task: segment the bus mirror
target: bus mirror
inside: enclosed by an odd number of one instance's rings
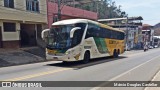
[[[82,29],[80,27],[77,27],[73,28],[70,32],[70,38],[73,38],[74,32],[79,29]]]
[[[44,41],[46,38],[46,36],[47,38],[50,30],[50,29],[46,29],[42,31],[41,33],[41,37]]]

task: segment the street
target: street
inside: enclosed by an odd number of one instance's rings
[[[112,58],[110,57],[92,60],[90,63],[86,64],[81,64],[80,62],[76,62],[70,63],[65,64],[60,61],[53,61],[37,63],[24,65],[15,66],[5,67],[0,68],[0,81],[151,81],[154,76],[160,69],[160,56],[159,51],[160,53],[160,48],[154,48],[156,49],[151,49],[147,52],[143,52],[143,50],[133,51],[127,51],[118,58]],[[100,86],[106,84],[104,83],[97,85],[97,87],[60,87],[32,88],[30,89],[39,90],[43,89],[47,90],[51,90],[49,89],[56,90],[91,90],[142,90],[146,89],[143,87],[102,87]],[[15,90],[22,90],[22,88],[4,88],[1,90],[6,90],[10,89]],[[27,90],[29,88],[24,88],[24,90],[26,89]]]

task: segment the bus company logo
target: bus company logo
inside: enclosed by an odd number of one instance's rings
[[[2,82],[2,87],[11,87],[11,82]]]

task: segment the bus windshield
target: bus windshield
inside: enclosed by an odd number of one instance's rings
[[[63,49],[70,48],[71,47],[71,43],[70,32],[73,27],[74,29],[74,25],[59,25],[57,26],[52,26],[52,28],[50,30],[50,34],[48,38],[48,41],[47,46],[54,49]]]

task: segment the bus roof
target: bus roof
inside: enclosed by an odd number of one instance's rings
[[[101,27],[107,28],[113,30],[121,32],[125,32],[124,31],[116,29],[104,24],[102,24],[98,22],[86,19],[66,19],[68,20],[63,20],[56,22],[52,24],[53,26],[56,25],[65,25],[70,24],[83,23],[91,23],[99,25]]]
[[[69,24],[82,23],[87,23],[87,19],[66,19],[68,20],[64,20],[58,21],[52,24],[53,25],[65,25]]]

